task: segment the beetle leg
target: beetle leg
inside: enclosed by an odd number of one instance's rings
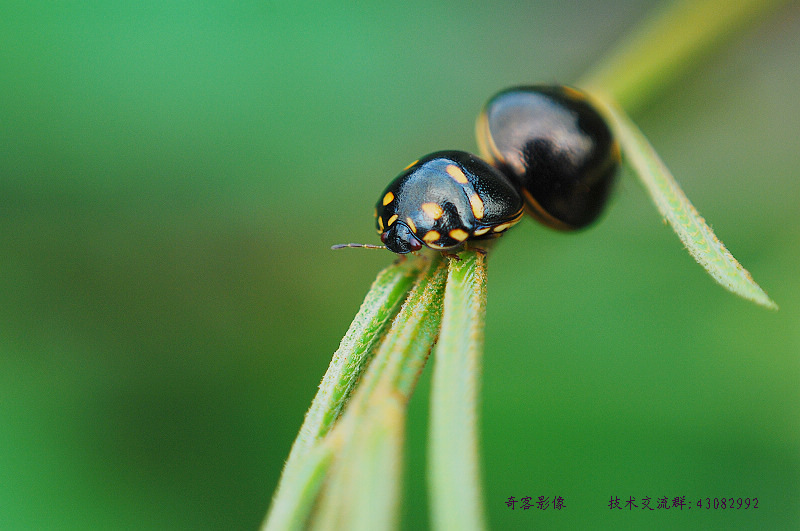
[[[441,251],[443,256],[447,258],[454,259],[459,262],[461,259],[457,254],[451,253],[447,251]]]

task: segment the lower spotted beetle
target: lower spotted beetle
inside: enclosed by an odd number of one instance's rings
[[[492,237],[501,233],[519,221],[523,214],[523,202],[515,188],[505,176],[487,163],[471,154],[459,151],[444,151],[431,154],[413,163],[386,188],[376,206],[376,226],[382,241],[389,250],[399,254],[420,250],[424,244],[432,249],[447,250],[459,246],[466,240]]]
[[[520,220],[524,210],[546,225],[557,229],[570,230],[585,227],[596,219],[605,205],[619,164],[619,148],[604,120],[581,92],[565,86],[530,86],[504,90],[489,100],[479,118],[477,126],[478,142],[488,163],[473,155],[460,151],[444,151],[433,153],[412,163],[388,185],[378,201],[375,211],[377,229],[384,246],[364,244],[340,244],[332,248],[355,247],[384,248],[399,254],[418,251],[424,246],[437,250],[447,251],[472,240],[497,237]]]

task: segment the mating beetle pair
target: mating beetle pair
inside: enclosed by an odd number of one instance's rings
[[[398,255],[419,250],[424,246],[443,251],[455,248],[466,241],[496,237],[519,221],[525,211],[544,224],[560,230],[573,230],[587,226],[598,217],[606,203],[614,181],[620,158],[620,150],[605,121],[580,91],[564,86],[530,86],[504,90],[489,100],[478,119],[477,132],[479,145],[488,162],[463,151],[443,151],[430,154],[409,165],[384,191],[375,207],[376,227],[386,248]],[[345,244],[333,247],[384,247],[360,244]]]

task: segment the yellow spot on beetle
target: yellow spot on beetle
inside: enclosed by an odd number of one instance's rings
[[[434,220],[437,220],[441,218],[443,214],[443,210],[441,206],[435,203],[431,202],[426,202],[421,205],[421,208],[425,214],[426,214]]]
[[[419,161],[419,159],[416,160],[406,166],[403,170],[404,171],[405,171],[411,168],[412,166],[416,165]]]
[[[378,231],[382,233],[385,229],[382,217],[377,217],[379,228],[380,230]]]
[[[461,229],[454,229],[449,232],[449,236],[455,240],[461,242],[468,238],[468,233],[465,231]]]
[[[436,241],[440,238],[440,233],[434,230],[430,230],[432,231],[428,231],[423,237],[423,240],[427,243],[432,243]]]
[[[468,181],[463,171],[458,166],[453,164],[449,164],[446,168],[447,173],[457,182],[463,184],[467,184]]]
[[[382,204],[385,206],[392,202],[394,199],[394,194],[391,192],[387,192],[385,196],[383,197]]]
[[[491,230],[491,227],[485,227],[478,229],[473,232],[474,236],[481,236],[485,234]]]
[[[410,217],[407,217],[406,220],[408,226],[414,234],[417,230],[415,225]]]
[[[483,201],[479,198],[477,194],[471,195],[469,200],[471,205],[472,211],[476,219],[481,219],[484,215],[484,206]]]
[[[498,225],[493,228],[493,232],[499,233],[507,229],[514,224],[512,223],[504,223],[499,225]]]
[[[398,216],[396,213],[389,218],[387,222],[387,226],[391,226],[398,218]]]

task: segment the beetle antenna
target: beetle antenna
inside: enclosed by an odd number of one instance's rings
[[[356,243],[347,243],[334,245],[330,249],[334,250],[346,248],[358,248],[379,249],[386,249],[386,246],[381,245],[377,245]]]

